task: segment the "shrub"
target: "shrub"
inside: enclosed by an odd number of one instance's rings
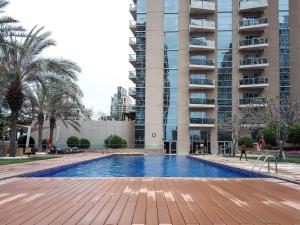
[[[80,140],[80,148],[84,149],[88,149],[90,146],[90,141],[88,139],[82,138]]]
[[[23,135],[19,137],[17,141],[18,145],[18,147],[25,148],[26,146],[27,135]],[[29,147],[33,148],[35,146],[35,142],[34,138],[30,137],[29,143]]]
[[[114,135],[107,138],[106,147],[115,149],[120,148],[126,148],[127,146],[127,142],[123,139],[120,137],[116,135]]]
[[[288,130],[288,138],[287,143],[295,144],[294,145],[295,148],[296,144],[300,144],[300,124],[296,123],[296,124],[291,125]]]
[[[43,139],[42,142],[42,149],[45,150],[47,149],[48,145],[48,140],[47,139]]]
[[[251,137],[249,136],[242,136],[238,141],[238,145],[241,146],[241,145],[245,145],[246,148],[253,148],[253,142]]]
[[[76,147],[80,147],[79,144],[80,146],[80,141],[78,137],[72,136],[68,138],[67,141],[67,146],[71,148]]]
[[[257,137],[257,141],[259,141],[260,137],[263,136],[265,141],[266,145],[271,146],[277,146],[276,135],[276,131],[272,128],[267,128],[260,130],[258,133]]]
[[[109,148],[108,147],[109,141],[112,136],[111,134],[109,137],[105,139],[105,147]]]

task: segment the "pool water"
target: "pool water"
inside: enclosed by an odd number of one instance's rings
[[[257,177],[257,174],[246,173],[245,171],[241,171],[222,166],[216,165],[203,161],[184,156],[120,156],[116,155],[116,156],[107,157],[82,164],[70,166],[67,168],[62,169],[45,171],[41,173],[35,173],[27,176],[40,177],[196,177],[219,178],[242,178]]]

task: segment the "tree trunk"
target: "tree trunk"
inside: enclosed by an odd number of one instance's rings
[[[12,111],[11,114],[11,128],[10,137],[10,141],[9,156],[11,157],[15,157],[16,151],[16,142],[17,130],[17,126],[18,114],[20,113]]]
[[[44,114],[43,112],[39,112],[38,115],[38,152],[42,152],[42,140],[43,134],[42,136],[43,130],[44,118]]]
[[[53,140],[54,130],[56,122],[56,121],[55,117],[51,116],[50,119],[50,137],[49,138],[51,142],[51,145],[53,145]]]

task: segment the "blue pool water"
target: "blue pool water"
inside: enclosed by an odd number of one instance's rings
[[[62,168],[54,170],[47,170],[41,173],[35,173],[26,176],[37,177],[198,177],[221,178],[240,178],[257,177],[257,174],[253,174],[222,166],[212,164],[205,161],[193,159],[185,156],[112,156],[77,165],[68,166],[67,168]]]

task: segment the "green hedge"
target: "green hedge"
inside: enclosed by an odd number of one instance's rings
[[[82,138],[80,140],[80,148],[85,149],[91,148],[90,147],[90,141],[88,139]]]
[[[127,148],[127,144],[126,140],[123,139],[117,135],[113,135],[109,136],[106,140],[105,138],[105,145],[107,148],[111,148],[115,149],[120,148]]]
[[[241,146],[241,145],[245,145],[246,148],[253,148],[253,142],[251,137],[249,136],[242,136],[238,141],[238,145]]]
[[[72,136],[68,138],[67,141],[67,146],[71,148],[76,147],[78,147],[79,149],[80,145],[80,141],[78,137]]]

